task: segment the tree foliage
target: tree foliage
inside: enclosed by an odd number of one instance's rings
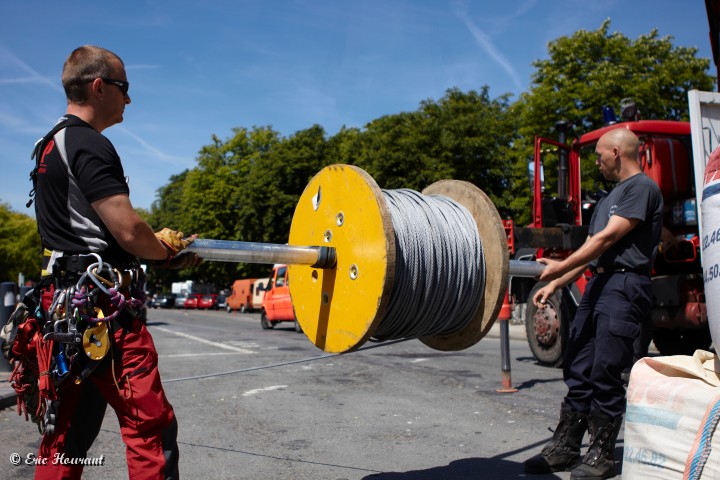
[[[503,197],[511,170],[506,155],[515,134],[508,113],[509,104],[507,96],[491,100],[487,86],[478,91],[461,92],[458,88],[449,89],[439,101],[424,100],[417,111],[385,116],[370,122],[359,136],[360,146],[356,164],[367,171],[381,187],[389,189],[406,188],[421,190],[432,183],[444,179],[453,179],[469,181],[484,190],[502,210],[505,204]]]
[[[12,211],[8,205],[0,203],[0,281],[8,281],[17,282],[19,274],[23,274],[28,279],[39,279],[41,266],[41,244],[37,229],[37,224],[33,218],[23,214]]]
[[[532,157],[532,146],[535,135],[557,137],[554,128],[557,121],[565,120],[574,125],[576,134],[580,134],[603,126],[602,108],[607,106],[617,109],[623,98],[632,98],[638,106],[643,119],[688,120],[687,92],[692,89],[712,90],[714,78],[708,74],[709,59],[697,58],[697,48],[673,46],[671,36],[660,37],[656,29],[633,40],[620,33],[609,33],[610,20],[606,20],[596,31],[580,30],[570,36],[559,38],[548,45],[549,58],[534,62],[535,71],[529,91],[522,94],[517,102],[512,106],[513,116],[517,118],[519,138],[513,149],[513,160],[515,166],[511,210],[518,212],[521,223],[528,220],[532,197],[527,180],[527,160]]]

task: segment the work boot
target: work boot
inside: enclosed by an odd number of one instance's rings
[[[524,468],[525,473],[536,474],[542,474],[560,471],[569,471],[580,463],[580,448],[583,436],[587,428],[587,414],[575,412],[564,402],[561,406],[560,419],[559,423],[550,442],[544,446],[541,453],[525,461]]]
[[[612,418],[594,410],[588,417],[590,437],[590,444],[587,452],[579,466],[571,471],[571,480],[602,480],[616,476],[614,457],[614,453],[616,442],[622,422],[622,416]]]

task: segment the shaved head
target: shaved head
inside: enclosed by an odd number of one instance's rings
[[[597,158],[596,162],[602,175],[608,180],[619,181],[641,172],[639,161],[639,150],[640,142],[638,137],[631,131],[625,128],[615,128],[601,136],[596,145],[596,150]]]
[[[634,133],[627,129],[623,128],[618,128],[606,133],[600,138],[599,142],[606,142],[606,146],[610,148],[616,147],[619,149],[620,155],[624,158],[630,158],[635,161],[637,158],[640,143],[638,138]]]

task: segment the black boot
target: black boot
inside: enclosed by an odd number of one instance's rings
[[[543,449],[541,453],[525,461],[524,468],[525,473],[536,474],[542,474],[560,471],[569,471],[580,463],[580,448],[583,436],[587,428],[587,415],[573,411],[564,402],[561,406],[560,420],[552,439]]]
[[[571,471],[571,480],[602,480],[616,476],[614,458],[614,453],[616,442],[622,422],[622,416],[612,418],[599,412],[591,412],[588,418],[590,437],[590,444],[587,452],[579,466]]]

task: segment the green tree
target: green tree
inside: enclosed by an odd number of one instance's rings
[[[620,33],[609,33],[610,20],[606,20],[597,31],[581,30],[569,36],[550,42],[548,49],[549,58],[534,62],[535,70],[529,91],[522,94],[512,108],[512,116],[516,118],[519,136],[511,154],[515,167],[512,194],[508,202],[521,224],[529,220],[531,196],[527,179],[527,160],[532,157],[532,146],[535,135],[555,137],[554,126],[558,120],[566,120],[574,125],[578,134],[601,127],[603,123],[602,106],[617,108],[623,98],[632,98],[639,107],[642,118],[675,120],[688,120],[687,93],[690,89],[712,90],[714,78],[708,74],[709,60],[697,57],[697,48],[673,46],[671,36],[659,37],[656,29],[634,41]]]
[[[323,167],[334,162],[327,158],[327,142],[323,128],[317,124],[308,129],[300,131],[278,143],[257,159],[248,175],[247,187],[243,192],[243,200],[244,206],[241,210],[244,237],[249,241],[276,243],[287,243],[290,227],[296,204],[310,179]]]
[[[9,205],[0,202],[0,281],[8,281],[17,282],[20,272],[28,279],[39,279],[41,266],[41,245],[36,222],[32,217],[12,211]]]
[[[397,114],[383,116],[367,124],[361,136],[362,146],[355,164],[369,173],[381,188],[389,189],[408,188],[420,190],[434,179],[438,175],[443,176],[449,173],[449,168],[444,169],[422,148],[419,128],[421,121],[420,112],[404,112]]]
[[[158,199],[153,205],[153,225],[157,228],[165,226],[182,231],[187,234],[198,234],[200,238],[231,240],[244,240],[241,200],[247,187],[248,177],[254,163],[278,142],[280,136],[268,127],[256,127],[251,130],[234,127],[232,136],[223,141],[216,136],[212,136],[212,143],[201,148],[196,167],[170,179],[171,183],[158,191]],[[233,279],[246,275],[247,266],[242,264],[209,262],[191,270],[175,271],[156,271],[153,282],[167,284],[175,280],[191,277],[198,281],[215,283],[221,286],[229,285]]]
[[[505,192],[509,186],[508,179],[511,173],[511,166],[507,159],[508,151],[515,138],[515,128],[508,115],[509,103],[507,94],[492,100],[489,95],[489,87],[485,86],[479,91],[462,92],[457,88],[449,89],[438,102],[426,101],[421,104],[420,112],[422,120],[420,128],[423,141],[419,147],[430,154],[437,164],[444,166],[433,175],[433,181],[445,178],[468,181],[479,187],[490,197],[501,212],[506,210]]]
[[[186,211],[182,202],[185,183],[189,170],[185,170],[179,174],[171,176],[168,184],[158,189],[156,195],[156,199],[151,206],[149,222],[155,231],[165,227],[180,230],[190,225],[185,215]]]
[[[356,164],[367,171],[382,188],[392,189],[405,188],[421,190],[432,183],[444,179],[466,180],[484,190],[502,210],[504,194],[511,168],[506,155],[514,136],[514,126],[509,122],[508,111],[509,105],[507,96],[491,99],[486,85],[479,91],[463,92],[456,88],[449,89],[441,99],[423,101],[417,111],[384,116],[369,123],[360,135],[361,148],[357,152]]]

